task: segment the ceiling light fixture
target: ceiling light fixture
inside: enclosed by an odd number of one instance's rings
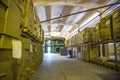
[[[58,31],[53,31],[52,33],[51,31],[51,36],[60,36],[60,32]]]
[[[55,30],[51,32],[51,36],[58,36],[56,37],[60,36],[59,28],[57,26]]]

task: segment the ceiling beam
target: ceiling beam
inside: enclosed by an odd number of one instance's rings
[[[62,11],[62,15],[66,15],[72,11],[74,7],[72,6],[64,6],[64,9]],[[62,22],[61,23],[65,24],[68,18],[69,17],[65,17],[61,20]],[[63,27],[65,27],[63,24],[60,28],[60,33],[62,31]]]
[[[50,19],[49,20],[41,21],[41,23],[53,20],[61,18],[70,16],[82,13],[91,11],[96,10],[98,9],[107,7],[115,5],[120,4],[120,2],[115,3],[111,4],[110,4],[98,7],[86,10],[74,13],[66,15],[63,16]]]
[[[47,19],[51,19],[51,7],[52,6],[49,5],[45,6],[46,12],[46,17]],[[51,26],[49,25],[47,25],[48,31],[49,32],[51,32]],[[48,21],[46,24],[50,24],[52,22]]]
[[[46,12],[46,17],[47,19],[51,19],[51,7],[52,6],[49,5],[45,6]]]
[[[75,6],[64,6],[64,8],[62,12],[62,15],[65,15],[70,14],[74,7]],[[67,21],[68,17],[64,17],[62,21],[65,23]]]
[[[77,27],[72,27],[68,32],[70,33],[74,31]]]
[[[95,11],[91,11],[87,13],[86,13],[84,17],[78,22],[77,23],[79,26],[84,22],[91,16],[97,12]]]

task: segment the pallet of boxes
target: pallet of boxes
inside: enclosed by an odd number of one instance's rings
[[[43,49],[44,37],[44,33],[40,25],[39,24],[39,20],[35,10],[33,4],[32,0],[0,0],[0,68],[0,80],[27,80],[31,74],[33,74],[38,67],[42,60],[43,56],[42,47]],[[41,51],[40,49],[41,47]]]

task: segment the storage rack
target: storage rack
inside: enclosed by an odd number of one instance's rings
[[[117,46],[116,44],[120,42],[120,38],[113,39],[112,37],[112,39],[104,40],[103,41],[91,42],[81,44],[73,45],[65,46],[68,47],[79,47],[91,45],[98,45],[100,48],[100,44],[105,45],[103,44],[113,43],[114,44],[114,48],[115,62],[115,68],[114,69],[116,70],[120,70],[120,67],[118,63],[118,53],[116,52],[120,52],[120,50],[118,48],[120,45]],[[110,9],[112,6],[111,6],[108,8],[99,15],[100,16],[106,11]],[[97,15],[93,20],[98,17]],[[89,22],[88,23],[83,26],[83,27],[87,25]],[[99,51],[100,53],[100,49],[99,47]],[[118,0],[118,2],[119,2],[119,1]],[[78,29],[78,31],[79,31],[79,30]],[[90,55],[89,56],[90,58]]]
[[[120,42],[120,39],[112,39],[110,40],[102,41],[91,43],[82,44],[78,45],[73,45],[78,47],[82,46],[89,45],[96,45],[100,46],[100,44],[103,44],[114,43],[114,48],[115,60],[115,70],[119,70],[118,63],[118,61],[117,54],[118,56],[117,51],[119,51],[120,52],[117,46],[116,45],[117,42]]]
[[[80,44],[76,45],[66,46],[67,47],[82,47],[83,46],[94,45],[92,46],[97,45],[100,47],[100,43],[101,44],[103,44],[114,43],[114,48],[115,62],[115,70],[119,71],[120,70],[120,66],[118,64],[118,60],[117,56],[118,58],[118,53],[116,52],[120,52],[120,50],[118,48],[120,45],[120,43],[117,47],[116,44],[116,43],[120,42],[120,38],[116,39],[114,39],[102,41],[89,43]],[[100,50],[100,49],[99,47],[99,52]],[[90,58],[90,55],[89,56]]]

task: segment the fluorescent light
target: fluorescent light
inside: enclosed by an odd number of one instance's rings
[[[51,32],[51,36],[60,36],[60,32],[58,31],[54,31],[56,32]]]
[[[99,15],[100,13],[97,12],[83,23],[81,25],[80,27],[81,29],[80,30],[83,30],[84,28],[88,27],[88,25],[90,25],[90,23],[96,21],[96,19],[95,20],[92,20],[94,18]],[[91,21],[89,24],[87,24],[89,21]],[[84,26],[83,28],[81,28],[82,26]],[[87,24],[86,26],[83,25]],[[92,20],[92,21],[91,20]]]

